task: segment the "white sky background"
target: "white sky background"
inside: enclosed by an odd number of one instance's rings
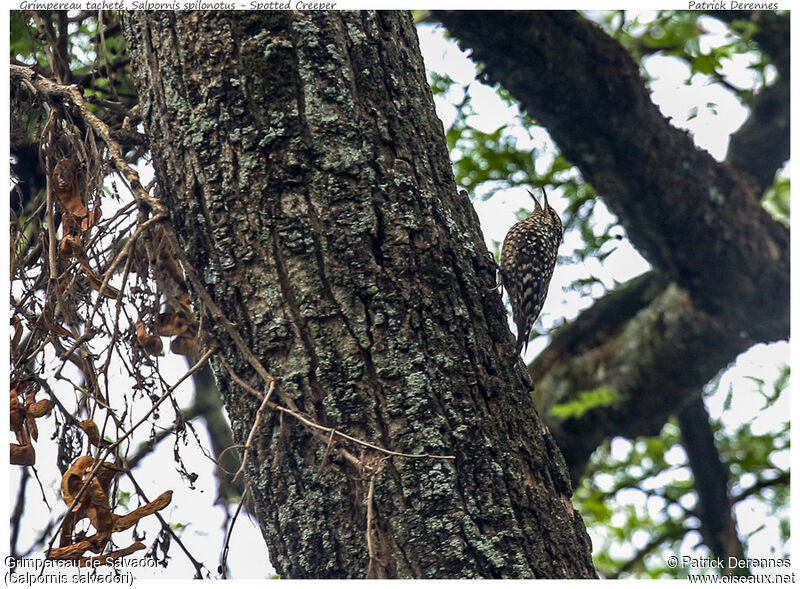
[[[180,451],[188,469],[201,475],[191,491],[172,466],[172,437],[157,447],[135,472],[139,484],[147,490],[150,500],[167,488],[175,490],[171,505],[161,512],[167,521],[187,526],[180,535],[189,550],[215,574],[224,539],[225,512],[213,503],[217,493],[212,464],[193,443]],[[651,57],[648,66],[655,79],[651,86],[654,101],[676,126],[692,131],[696,143],[718,159],[724,159],[729,135],[746,119],[747,112],[729,92],[710,86],[702,76],[696,76],[690,86],[683,84],[689,70],[674,59]],[[511,120],[515,113],[489,89],[474,81],[475,65],[450,41],[443,40],[442,27],[424,26],[418,29],[427,68],[447,73],[460,85],[471,83],[472,104],[477,115],[470,123],[482,130],[491,131]],[[585,270],[599,277],[607,287],[648,270],[647,264],[626,241],[602,264],[590,259],[584,267],[557,267],[541,322],[546,331],[561,317],[572,319],[591,304],[591,300],[564,289]],[[722,413],[722,398],[730,386],[734,388],[733,404],[727,415],[729,428],[749,420],[763,401],[748,376],[758,376],[771,383],[781,366],[789,360],[788,343],[758,346],[740,357],[723,379],[720,394],[706,401],[713,418]],[[265,566],[266,548],[257,526],[242,512],[235,527],[228,558],[229,574],[233,579],[267,577],[274,572]],[[489,247],[493,241],[501,242],[508,228],[516,221],[515,212],[532,204],[523,188],[498,193],[488,201],[473,200]],[[28,503],[24,521],[30,528],[23,533],[17,547],[27,548],[51,516],[42,505],[42,495],[36,482],[29,481],[27,491]],[[153,570],[152,578],[192,578],[194,569],[174,542],[170,549],[171,561],[168,570]],[[57,492],[61,480],[56,469],[39,468],[46,499],[57,514],[65,510]],[[37,446],[38,465],[55,465],[55,444],[46,443],[52,430],[51,420],[40,420],[40,442]],[[759,417],[756,427],[770,429],[789,416],[788,392],[771,409]],[[764,516],[746,503],[737,510],[740,534],[764,523]],[[168,355],[160,361],[168,382],[175,382],[187,370],[183,358]],[[776,546],[778,532],[769,526],[751,540],[751,556],[768,556],[756,547]],[[743,57],[728,70],[735,84],[748,85]],[[176,393],[182,407],[190,405],[192,386],[187,381]],[[146,545],[154,540],[158,526],[153,515],[141,521],[148,531]],[[452,120],[452,111],[437,100],[437,108],[446,128]],[[14,501],[20,469],[11,470],[9,501]],[[545,337],[528,346],[528,360],[548,344]],[[550,194],[550,202],[560,213],[566,205],[558,193]],[[209,447],[204,427],[199,422],[195,428],[205,447]],[[561,254],[578,244],[574,236],[567,236]],[[533,135],[537,145],[546,145],[550,140],[545,133]],[[709,102],[717,103],[719,116],[702,107]],[[604,219],[601,205],[595,213],[601,226],[613,218]],[[700,106],[697,118],[686,120],[692,106]],[[709,20],[710,34],[706,42],[714,42],[715,24]],[[527,147],[528,136],[520,132],[519,147]],[[136,570],[137,578],[149,578],[147,569]],[[115,541],[120,547],[130,544],[115,534]],[[146,184],[151,170],[139,168]],[[6,20],[4,38],[9,38]],[[125,477],[119,479],[125,489]]]

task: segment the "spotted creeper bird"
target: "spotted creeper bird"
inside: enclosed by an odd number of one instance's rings
[[[561,220],[553,208],[549,206],[546,193],[542,187],[544,198],[544,208],[529,190],[528,192],[535,202],[535,209],[526,219],[513,225],[505,237],[501,253],[500,273],[503,286],[508,292],[514,319],[517,329],[517,356],[527,346],[530,332],[541,311],[556,262],[558,248],[562,240],[563,230]]]

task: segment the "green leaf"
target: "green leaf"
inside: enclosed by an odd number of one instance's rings
[[[122,491],[118,491],[116,496],[116,500],[119,505],[127,509],[129,507],[129,503],[131,496],[131,492]]]
[[[785,365],[782,369],[780,373],[773,386],[774,393],[776,397],[788,386],[791,370],[789,365]]]
[[[445,94],[456,83],[448,74],[441,74],[431,71],[429,73],[431,90],[434,95],[438,95]]]
[[[550,412],[553,416],[564,419],[572,417],[579,418],[589,411],[596,408],[603,407],[608,407],[621,400],[623,397],[617,390],[612,387],[601,387],[596,389],[578,392],[576,399],[565,403],[556,405],[551,408]]]
[[[788,225],[790,217],[790,189],[791,183],[789,178],[779,172],[772,187],[768,189],[762,200],[762,204],[767,211],[776,219]]]
[[[690,62],[692,73],[698,73],[708,75],[715,71],[720,65],[719,60],[712,54],[706,54],[704,55],[700,55],[692,58]]]
[[[20,12],[13,9],[10,13],[10,53],[12,58],[15,57],[22,60],[26,60],[31,57],[33,51],[31,39],[25,22]]]

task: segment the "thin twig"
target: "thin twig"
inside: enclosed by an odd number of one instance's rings
[[[193,287],[195,293],[210,311],[213,317],[217,320],[234,342],[239,352],[250,365],[270,386],[271,393],[274,379],[252,352],[244,341],[234,323],[230,321],[224,313],[215,303],[200,280],[195,270],[182,249],[178,245],[176,237],[171,227],[165,227],[165,232],[170,240],[171,250],[180,259],[186,276]],[[391,451],[345,434],[333,428],[322,426],[302,416],[297,408],[287,408],[268,400],[264,400],[264,395],[238,377],[222,354],[219,357],[226,369],[238,384],[264,402],[270,408],[293,416],[306,425],[319,431],[330,433],[385,454],[399,457],[414,458],[444,459],[455,460],[454,455],[411,454]],[[293,404],[291,398],[285,398],[286,404]],[[243,459],[242,465],[246,464]]]
[[[422,458],[448,460],[455,460],[457,456],[451,455],[438,455],[426,453],[420,454],[405,453],[389,450],[354,437],[344,433],[334,428],[322,426],[306,418],[300,414],[294,411],[276,404],[271,404],[271,408],[291,415],[306,425],[326,433],[331,433],[360,445],[380,452],[392,456],[417,459]]]
[[[750,486],[741,490],[741,491],[731,498],[731,505],[735,504],[764,489],[778,485],[786,485],[790,483],[791,477],[791,472],[785,471],[769,479],[758,480]]]
[[[294,417],[309,427],[328,434],[332,434],[360,445],[391,456],[419,459],[422,458],[455,460],[455,455],[414,454],[392,451],[359,439],[344,433],[334,428],[324,426],[320,425],[305,417],[297,411],[287,408],[268,400],[267,405],[271,409],[285,413]],[[251,394],[263,401],[266,397],[247,383],[233,371],[232,367],[220,353],[219,355],[220,360],[234,381]]]
[[[328,437],[328,441],[326,445],[326,449],[320,464],[316,478],[320,477],[326,465],[330,455],[333,445],[335,435],[332,431]]]
[[[122,154],[119,144],[113,139],[110,128],[87,108],[83,97],[77,87],[59,84],[37,73],[30,67],[11,64],[10,69],[11,78],[15,80],[24,80],[34,87],[38,92],[49,96],[67,98],[76,108],[81,116],[94,132],[102,138],[108,148],[114,167],[125,176],[129,183],[137,201],[147,205],[157,214],[167,211],[158,199],[148,194],[142,186],[137,172],[127,163]]]
[[[122,260],[129,256],[131,250],[142,233],[152,225],[163,220],[167,217],[166,213],[160,212],[138,225],[132,236],[128,240],[115,258],[110,266],[105,270],[102,282],[98,290],[98,296],[87,321],[88,324],[93,320],[94,316],[98,310],[103,299],[102,294],[106,288],[115,269]],[[123,295],[122,289],[120,289],[117,299],[118,304]]]
[[[188,371],[157,400],[144,416],[121,437],[112,444],[111,448],[117,447],[126,439],[143,423],[147,420],[150,416],[177,388],[181,384],[204,364],[208,359],[212,355],[216,352],[216,348],[211,348],[199,359],[195,365],[191,367]]]
[[[235,511],[227,530],[220,564],[220,572],[223,579],[227,579],[227,558],[229,549],[229,545],[232,534],[233,528],[236,522],[250,488],[246,486],[239,503]]]
[[[21,528],[21,524],[26,498],[26,489],[28,481],[30,478],[30,471],[24,467],[21,472],[15,506],[11,514],[10,520],[11,524],[10,543],[10,555],[17,555],[17,544]]]
[[[183,543],[180,538],[164,519],[158,510],[153,513],[157,516],[162,526],[162,529],[167,530],[172,537],[190,560],[196,571],[196,578],[202,578],[202,569],[207,567],[194,558]],[[145,502],[150,503],[142,488],[135,479],[129,469],[126,469],[126,474],[133,484],[137,492]]]
[[[375,482],[378,472],[374,472],[370,478],[367,497],[366,533],[366,539],[369,561],[366,576],[366,578],[373,578],[374,573],[373,569],[375,564],[376,557],[372,537],[373,505],[374,492]]]
[[[238,477],[243,474],[247,461],[252,443],[256,433],[260,427],[263,414],[264,413],[269,402],[270,397],[275,388],[275,381],[271,381],[268,392],[265,396],[258,410],[244,447],[243,457],[239,467],[232,479],[234,483]]]
[[[673,530],[669,530],[661,534],[650,539],[648,543],[636,552],[632,558],[621,565],[619,569],[613,572],[609,572],[603,577],[617,579],[621,575],[628,572],[644,560],[644,558],[650,554],[662,544],[671,539],[675,540],[683,536],[689,530],[682,530],[682,534],[676,536]]]
[[[252,352],[244,341],[235,324],[229,320],[222,310],[214,302],[197,275],[196,271],[179,245],[171,227],[165,227],[165,232],[169,240],[171,249],[181,262],[186,276],[193,287],[194,292],[210,311],[213,317],[217,320],[234,342],[240,354],[266,382],[271,383],[274,379]]]

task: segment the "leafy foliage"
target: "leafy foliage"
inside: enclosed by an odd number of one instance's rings
[[[724,71],[724,66],[736,56],[748,54],[756,56],[750,67],[757,74],[762,85],[766,82],[766,72],[769,61],[752,38],[757,30],[755,23],[745,20],[738,20],[725,30],[725,42],[712,44],[702,42],[702,36],[709,34],[710,17],[698,11],[661,10],[654,13],[635,14],[630,15],[625,11],[604,12],[597,15],[597,20],[608,33],[616,37],[642,65],[646,79],[649,75],[644,64],[646,58],[657,54],[676,58],[689,65],[690,77],[698,74],[709,76],[713,82],[722,84],[734,93],[744,105],[753,97],[753,88],[738,88],[727,80]]]
[[[701,542],[696,493],[677,424],[673,421],[664,426],[659,436],[632,440],[616,439],[601,446],[595,453],[580,486],[575,490],[575,500],[593,537],[595,565],[605,577],[628,576],[658,578],[674,578],[686,575],[689,571],[668,567],[668,556],[686,554]],[[755,379],[765,403],[749,419],[729,432],[723,423],[729,419],[727,411],[711,422],[720,456],[730,470],[732,482],[730,492],[735,507],[746,506],[765,512],[765,519],[777,522],[783,544],[788,540],[789,520],[789,472],[776,464],[785,463],[790,441],[789,421],[784,421],[777,430],[755,434],[758,413],[772,407],[782,395],[788,395],[789,369],[787,365],[772,384]],[[789,558],[773,546],[766,553],[763,546],[753,546],[754,557]],[[720,393],[718,379],[710,384],[706,393],[711,396]],[[746,543],[762,530],[762,526],[746,533]]]
[[[622,395],[615,389],[611,387],[602,387],[592,390],[578,392],[575,399],[567,403],[559,404],[552,407],[550,411],[553,416],[563,419],[566,419],[571,417],[578,418],[582,417],[585,413],[593,409],[601,407],[608,407],[622,399]]]
[[[791,183],[789,177],[779,173],[776,177],[774,184],[766,193],[762,201],[763,205],[770,213],[775,218],[788,225],[790,217],[790,187]]]

